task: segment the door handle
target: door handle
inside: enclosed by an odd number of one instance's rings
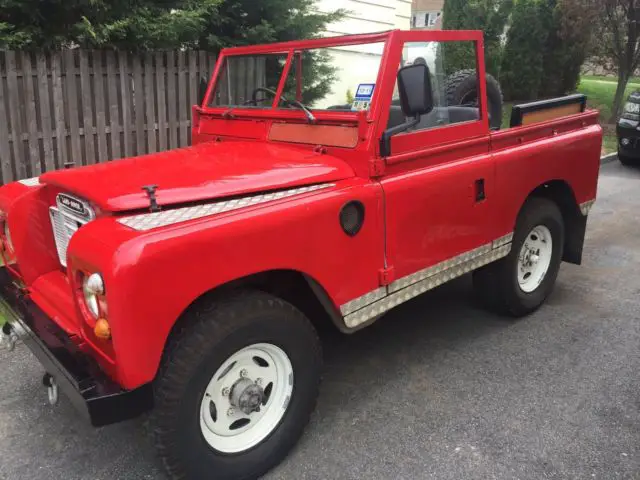
[[[485,180],[483,178],[475,180],[475,201],[478,202],[484,201],[486,199],[485,186]]]

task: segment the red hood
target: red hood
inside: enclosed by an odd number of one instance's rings
[[[59,187],[93,202],[103,210],[120,211],[147,208],[149,204],[148,197],[142,189],[143,185],[157,184],[157,203],[164,205],[192,202],[261,191],[278,189],[339,180],[355,176],[352,168],[345,162],[332,156],[318,154],[290,146],[255,142],[209,142],[186,148],[136,157],[95,165],[46,173],[39,178],[41,182]]]

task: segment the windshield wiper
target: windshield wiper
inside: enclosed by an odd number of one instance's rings
[[[281,100],[285,102],[286,104],[298,107],[298,108],[302,109],[306,116],[309,123],[312,124],[316,123],[316,118],[310,109],[302,103],[296,100],[291,100],[287,99],[284,95],[281,95]],[[230,107],[222,113],[222,117],[226,119],[233,119],[236,117],[233,113],[234,107]],[[247,101],[245,103],[249,103],[252,101]]]
[[[234,119],[235,117],[236,116],[232,113],[234,108],[235,107],[230,107],[232,108],[229,108],[222,113],[222,117],[225,119]]]
[[[307,107],[302,103],[296,100],[290,101],[292,100],[288,100],[282,96],[281,95],[281,99],[284,99],[287,103],[291,105],[296,106],[303,110],[307,118],[309,123],[312,124],[316,123],[316,118],[308,107]]]

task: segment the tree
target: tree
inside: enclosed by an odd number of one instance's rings
[[[0,48],[19,49],[52,49],[69,47],[74,45],[92,48],[108,47],[135,50],[155,48],[172,48],[183,45],[189,46],[199,35],[206,26],[206,18],[214,14],[221,0],[137,0],[133,2],[126,0],[0,0]]]
[[[499,76],[502,52],[502,36],[513,5],[513,0],[445,0],[443,11],[443,28],[450,30],[470,29],[475,30],[482,30],[484,34],[486,67],[487,71],[495,76]],[[446,64],[448,73],[452,73],[469,67],[468,61],[474,54],[472,45],[461,45],[451,44],[446,46]]]
[[[129,50],[184,48],[197,48],[215,50],[228,46],[313,37],[323,31],[328,23],[337,19],[343,12],[320,13],[314,10],[314,0],[74,0],[0,0],[0,49],[53,49],[74,46],[93,48],[115,48]]]
[[[601,29],[598,36],[599,40],[599,46],[597,52],[601,58],[606,57],[613,61],[618,70],[618,82],[613,102],[611,122],[617,121],[624,99],[624,95],[627,85],[640,63],[640,13],[640,0],[600,0],[600,6],[602,14]]]
[[[592,42],[593,34],[592,25],[596,24],[598,17],[597,0],[546,0],[546,8],[550,13],[548,27],[548,34],[543,57],[543,71],[539,93],[539,97],[547,97],[563,95],[576,90],[579,80],[581,67],[587,56]]]
[[[508,100],[532,100],[537,99],[541,84],[543,70],[544,50],[548,36],[548,27],[545,15],[549,15],[548,4],[543,0],[517,0],[514,6],[509,30],[502,60],[502,65],[500,77],[504,98]]]
[[[217,51],[224,47],[316,37],[326,29],[327,24],[340,18],[344,11],[324,13],[316,11],[314,0],[63,0],[0,0],[0,49],[54,49],[78,46],[88,48],[112,48],[134,51],[142,50],[187,48]],[[305,101],[310,101],[323,96],[330,90],[335,71],[327,54],[314,52],[305,66]]]
[[[304,38],[312,38],[317,36],[326,29],[327,24],[339,19],[345,12],[341,10],[327,13],[318,12],[315,8],[315,0],[221,0],[216,10],[216,15],[212,15],[207,18],[206,25],[198,39],[198,47],[215,50],[229,46],[293,40]]]

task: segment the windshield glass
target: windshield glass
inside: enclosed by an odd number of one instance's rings
[[[380,67],[385,42],[357,45],[342,46],[294,51],[282,94],[276,108],[280,109],[299,108],[295,103],[300,102],[310,109],[317,110],[352,111],[369,109]],[[215,107],[271,109],[287,62],[287,53],[231,56],[226,57],[222,66],[212,95],[208,106]]]
[[[286,63],[287,53],[238,56],[226,57],[218,77],[214,91],[209,104],[211,106],[241,107],[252,108],[271,108],[274,96],[261,89],[276,91]]]

